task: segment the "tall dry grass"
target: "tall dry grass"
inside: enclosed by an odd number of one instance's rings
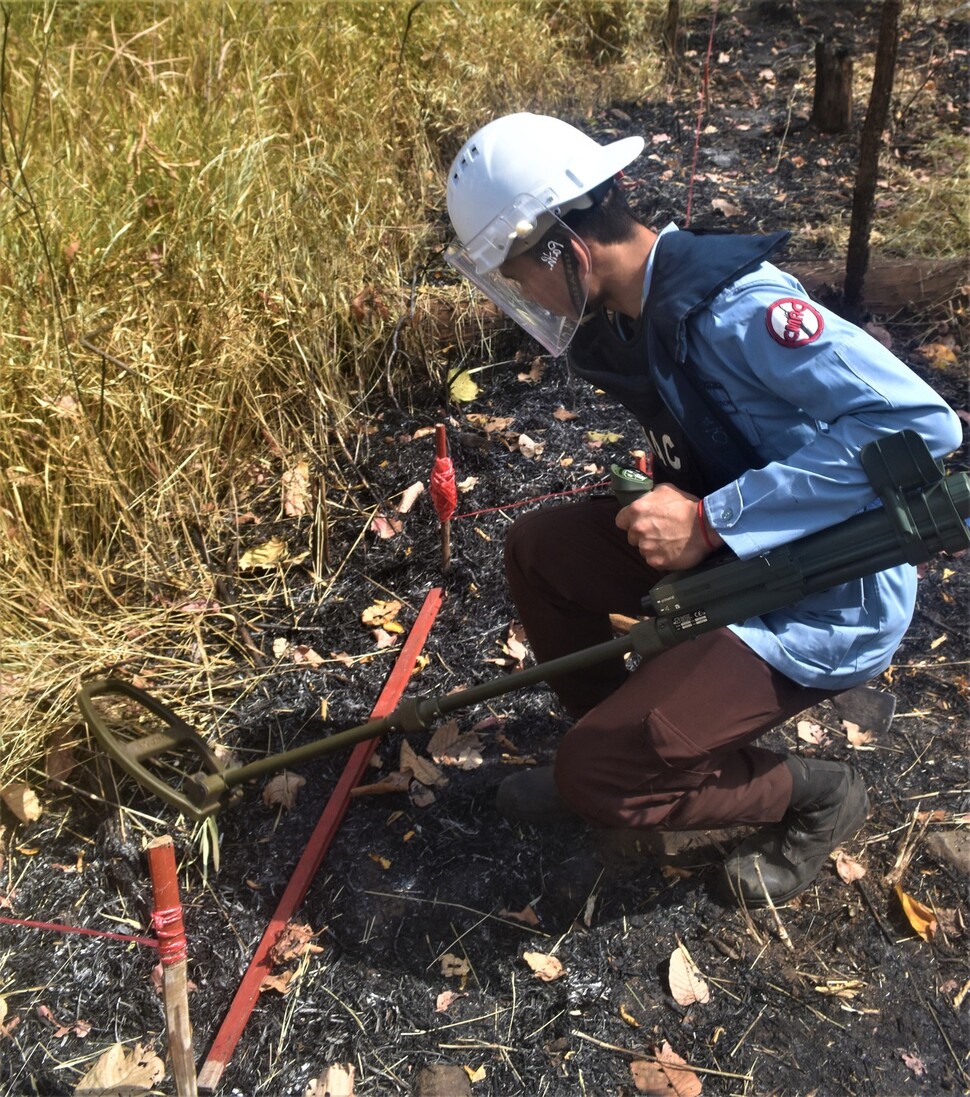
[[[196,619],[178,607],[214,595],[208,546],[225,541],[242,479],[276,485],[282,469],[307,456],[327,497],[338,498],[375,394],[437,367],[435,349],[417,325],[401,326],[417,282],[440,242],[443,169],[469,129],[496,112],[517,109],[581,112],[612,99],[647,95],[661,73],[652,29],[666,3],[629,0],[279,3],[117,2],[23,3],[5,9],[0,94],[0,730],[0,782],[36,777],[48,736],[76,728],[75,695],[81,675],[112,666],[181,688],[185,704],[205,707],[232,660],[207,654]],[[383,307],[351,307],[361,288],[380,285]]]

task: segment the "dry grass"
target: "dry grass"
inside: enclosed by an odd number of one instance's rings
[[[178,690],[204,723],[220,668],[198,637],[198,618],[179,607],[217,595],[210,546],[224,544],[237,511],[252,503],[237,491],[278,491],[280,472],[307,456],[336,520],[357,518],[343,478],[359,453],[368,403],[375,393],[439,369],[434,318],[460,311],[475,328],[466,290],[411,295],[439,243],[443,169],[469,128],[494,112],[518,108],[584,110],[613,97],[648,93],[659,68],[642,31],[663,5],[592,0],[588,3],[371,3],[202,5],[186,0],[155,4],[79,3],[12,5],[4,37],[0,164],[0,459],[0,729],[5,744],[0,784],[36,770],[48,736],[76,727],[74,699],[81,675],[116,666]],[[352,308],[360,289],[380,285],[380,295]]]

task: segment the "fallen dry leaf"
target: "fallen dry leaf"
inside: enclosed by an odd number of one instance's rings
[[[450,953],[445,953],[441,958],[441,973],[445,978],[464,977],[469,973],[470,965],[468,961],[455,955]]]
[[[413,484],[404,491],[398,504],[397,508],[398,514],[405,514],[409,512],[418,498],[425,491],[424,484],[420,481]]]
[[[656,1057],[656,1061],[644,1060],[636,1060],[631,1065],[631,1072],[638,1092],[660,1097],[699,1097],[702,1091],[702,1084],[696,1073],[689,1068],[684,1060],[674,1052],[665,1040],[660,1047],[652,1049]]]
[[[519,381],[533,384],[537,383],[541,380],[546,367],[546,362],[542,357],[536,356],[530,364],[530,369],[526,372],[522,372],[518,373],[517,378]]]
[[[574,420],[578,418],[578,413],[566,409],[560,405],[555,408],[552,413],[553,418],[561,422],[565,422]]]
[[[319,1077],[311,1080],[304,1092],[304,1097],[354,1097],[354,1089],[355,1067],[352,1063],[329,1064]]]
[[[37,796],[30,787],[22,783],[13,783],[0,790],[0,798],[19,820],[24,823],[30,823],[40,818],[43,813],[43,809]]]
[[[926,1071],[926,1067],[922,1060],[918,1056],[903,1049],[897,1049],[901,1059],[904,1063],[912,1072],[918,1076],[924,1075]]]
[[[420,783],[429,787],[442,786],[448,783],[448,780],[437,766],[431,762],[417,755],[407,740],[403,739],[400,747],[399,768],[402,773],[409,773]]]
[[[296,973],[292,970],[288,970],[277,974],[268,974],[261,980],[259,988],[262,991],[272,990],[284,995],[288,994],[291,987],[290,985]]]
[[[304,460],[296,463],[293,468],[283,473],[281,480],[283,508],[284,514],[289,517],[298,517],[306,515],[310,511],[312,504],[312,498],[310,488],[310,476],[309,463]]]
[[[475,1083],[483,1080],[487,1075],[486,1068],[482,1066],[475,1068],[464,1065],[463,1069],[464,1069],[471,1083]]]
[[[555,956],[532,951],[528,951],[523,954],[523,958],[539,980],[546,982],[551,982],[563,976],[566,972],[560,961]]]
[[[269,807],[280,806],[289,810],[295,805],[299,790],[306,782],[305,778],[288,771],[284,771],[267,782],[263,790],[262,797],[264,803]]]
[[[706,982],[684,947],[680,945],[671,953],[668,976],[671,993],[677,1003],[682,1006],[688,1006],[697,1003],[707,1003],[710,999],[710,990]]]
[[[74,1091],[75,1097],[103,1097],[107,1094],[130,1097],[153,1090],[165,1076],[164,1061],[138,1042],[130,1052],[119,1042],[105,1051],[78,1083]]]
[[[270,567],[285,559],[288,551],[286,542],[280,538],[273,538],[246,551],[239,557],[238,565],[239,571],[248,571],[257,568]]]
[[[377,534],[381,540],[386,540],[391,539],[401,533],[403,529],[403,522],[397,518],[391,518],[379,513],[374,515],[370,523],[370,529]]]
[[[388,623],[394,621],[402,607],[402,602],[395,600],[378,600],[363,611],[361,615],[361,621],[367,628],[386,627]]]
[[[841,723],[849,745],[857,749],[870,743],[874,737],[872,732],[868,730],[862,730],[860,726],[850,721],[843,720]]]
[[[527,904],[520,912],[513,912],[503,908],[498,912],[498,916],[517,920],[533,926],[539,925],[539,920],[531,905]]]
[[[448,990],[439,994],[436,999],[436,1012],[445,1012],[456,1001],[467,996],[455,991]]]
[[[514,447],[523,456],[530,459],[538,457],[543,453],[545,447],[545,443],[539,443],[526,434],[523,433],[518,436]]]
[[[866,868],[854,858],[847,854],[842,849],[836,849],[829,855],[835,862],[836,872],[844,882],[851,883],[862,878],[866,875]]]
[[[322,947],[314,943],[315,934],[309,925],[288,922],[278,935],[268,954],[269,961],[272,966],[280,966],[293,960],[301,959],[306,952],[319,953],[323,951]]]
[[[903,891],[900,885],[896,884],[895,891],[905,916],[913,930],[924,940],[931,941],[935,937],[938,927],[936,916],[932,910],[907,893]]]
[[[829,739],[828,731],[815,722],[804,720],[796,722],[796,729],[798,738],[807,743],[815,745],[825,745]]]

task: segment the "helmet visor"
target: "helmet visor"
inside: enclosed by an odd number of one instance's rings
[[[554,214],[533,207],[534,216],[525,216],[524,201],[520,199],[466,246],[456,241],[445,251],[445,260],[555,357],[564,353],[581,321],[587,304],[590,267],[589,252],[582,240]],[[482,258],[487,250],[492,258],[500,249],[503,254],[501,268]]]

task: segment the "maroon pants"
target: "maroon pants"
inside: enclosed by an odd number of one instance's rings
[[[556,754],[555,779],[560,796],[582,817],[598,826],[685,830],[777,822],[790,804],[792,785],[783,756],[752,744],[770,728],[836,692],[803,687],[771,667],[726,628],[693,639],[640,662],[631,673],[621,657],[549,682],[574,723],[564,736]],[[608,614],[642,615],[641,599],[658,578],[614,523],[619,504],[607,498],[536,511],[518,520],[507,535],[506,567],[510,589],[537,662],[608,641],[613,635]]]

